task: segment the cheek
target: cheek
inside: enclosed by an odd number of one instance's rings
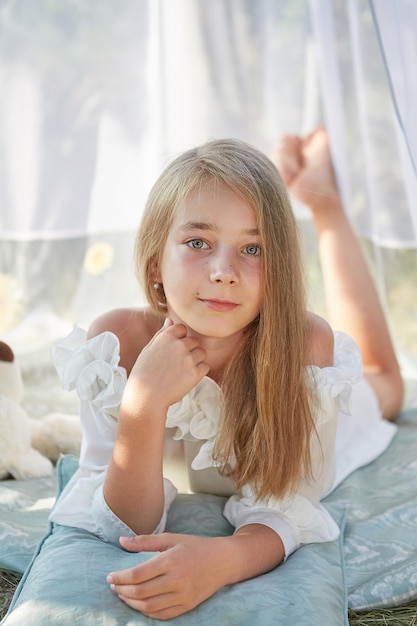
[[[262,275],[263,275],[260,267],[253,272],[251,279],[254,291],[254,295],[257,301],[259,308],[261,308],[262,304],[264,291]]]
[[[247,268],[246,275],[248,281],[253,287],[255,289],[262,290],[262,277],[263,273],[262,268],[260,263],[254,263],[251,267]]]
[[[193,259],[186,249],[178,248],[169,248],[164,253],[161,262],[161,272],[162,282],[164,283],[169,281],[172,284],[180,282],[184,284],[187,280],[187,276],[191,278],[196,273],[201,273],[202,267],[197,264],[195,258]]]
[[[166,273],[172,276],[180,272],[182,278],[186,275],[195,275],[199,273],[201,274],[207,266],[207,262],[204,258],[194,254],[187,249],[181,247],[169,251],[169,252],[164,258],[163,266]]]

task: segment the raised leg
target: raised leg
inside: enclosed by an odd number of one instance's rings
[[[310,208],[317,232],[319,249],[329,321],[335,330],[344,331],[356,341],[362,351],[365,374],[375,391],[384,417],[389,419],[395,416],[402,406],[404,389],[400,371],[381,304],[359,244],[343,208],[335,179],[331,161],[326,130],[319,128],[304,138],[290,135],[284,137],[278,142],[272,158],[289,190],[298,200]]]

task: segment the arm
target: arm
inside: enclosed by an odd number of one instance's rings
[[[113,513],[135,533],[151,533],[158,527],[164,508],[164,483],[162,467],[166,414],[169,406],[183,397],[208,372],[208,366],[204,361],[206,354],[195,337],[187,337],[185,326],[168,322],[143,346],[143,337],[147,337],[149,329],[144,327],[144,314],[133,317],[129,312],[130,319],[121,321],[118,314],[111,324],[118,329],[121,346],[121,364],[130,372],[122,397],[115,440],[103,488],[104,500]],[[94,332],[100,332],[102,324],[109,320],[101,320],[99,326],[95,325]]]
[[[279,536],[270,528],[261,524],[250,524],[238,530],[232,537],[200,537],[165,533],[160,535],[140,536],[130,539],[124,538],[120,541],[126,549],[137,552],[148,551],[161,553],[147,561],[127,570],[110,573],[107,579],[111,587],[125,603],[149,617],[165,620],[178,616],[190,610],[211,596],[223,586],[245,580],[270,571],[282,561],[284,556],[284,548]]]
[[[129,569],[110,573],[107,579],[111,588],[126,604],[148,616],[157,619],[171,619],[192,609],[211,596],[222,587],[266,573],[277,566],[303,543],[334,540],[339,535],[339,528],[319,502],[322,490],[326,488],[331,480],[336,413],[333,409],[328,420],[319,426],[320,444],[314,446],[312,451],[315,459],[315,480],[308,484],[301,485],[298,493],[287,498],[256,503],[250,487],[244,488],[242,496],[234,496],[228,500],[223,514],[236,529],[232,537],[201,537],[167,533],[129,538],[124,537],[120,540],[123,547],[134,552],[160,552],[155,556]],[[328,398],[330,406],[335,407],[329,390]]]
[[[208,366],[204,361],[206,354],[195,337],[187,337],[185,326],[170,323],[156,334],[140,353],[131,370],[122,398],[115,441],[103,489],[104,499],[112,512],[136,533],[152,533],[159,524],[164,508],[164,484],[162,466],[166,414],[169,406],[183,397],[208,372]],[[131,335],[126,342],[130,344],[136,340],[136,334]]]

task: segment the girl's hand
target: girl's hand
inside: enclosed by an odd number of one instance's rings
[[[158,411],[165,415],[168,407],[183,398],[209,371],[209,365],[205,362],[206,352],[200,345],[198,338],[187,335],[187,328],[181,324],[173,324],[172,320],[167,320],[161,330],[157,332],[151,340],[140,353],[130,373],[124,394],[123,403],[129,402],[137,414],[145,408],[152,407],[152,413]]]
[[[132,552],[150,551],[160,553],[149,560],[131,568],[108,574],[107,581],[111,587],[127,605],[149,617],[161,620],[166,620],[180,615],[192,609],[215,593],[219,588],[228,583],[224,576],[224,572],[227,568],[223,548],[226,538],[214,538],[168,533],[156,535],[142,535],[131,538],[124,537],[120,539],[122,546]]]

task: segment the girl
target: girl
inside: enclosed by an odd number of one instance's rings
[[[356,467],[376,457],[390,442],[395,428],[381,419],[375,396],[380,400],[385,417],[392,417],[401,404],[401,379],[377,300],[363,275],[354,280],[347,256],[358,253],[334,189],[325,189],[332,176],[311,149],[318,137],[306,139],[287,138],[277,152],[278,163],[294,192],[304,190],[305,200],[310,201],[322,241],[323,254],[331,267],[328,282],[342,281],[334,294],[348,309],[349,330],[363,343],[365,364],[371,368],[371,386],[363,379],[359,349],[347,335],[333,333],[326,321],[307,311],[297,228],[283,183],[273,162],[250,146],[237,140],[217,140],[182,154],[167,167],[152,189],[137,237],[136,254],[138,273],[151,307],[141,310],[116,310],[93,322],[86,341],[80,329],[55,349],[54,358],[65,387],[79,389],[84,436],[79,468],[50,515],[54,522],[80,527],[132,551],[158,552],[155,556],[131,569],[109,573],[107,582],[125,603],[150,617],[165,620],[191,610],[223,586],[262,574],[277,566],[302,544],[334,540],[339,530],[319,500]],[[223,513],[236,529],[231,537],[201,537],[163,532],[168,510],[177,490],[162,473],[166,427],[176,429],[176,438],[183,440],[192,490],[229,496]],[[352,389],[352,417],[344,413]],[[315,198],[323,186],[322,210]],[[339,251],[339,236],[349,249]],[[378,332],[376,346],[372,345],[374,326]],[[359,259],[354,258],[363,274],[367,274]]]

